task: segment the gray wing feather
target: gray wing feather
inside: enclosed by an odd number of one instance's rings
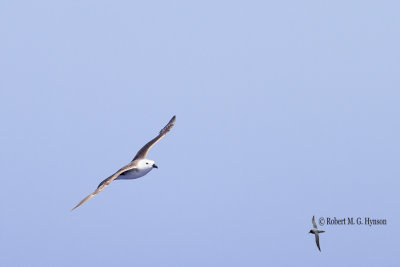
[[[318,233],[315,233],[316,244],[319,250],[320,251],[321,251],[319,241],[319,237]]]
[[[158,136],[153,139],[150,141],[139,150],[135,156],[132,161],[136,160],[137,159],[141,159],[145,158],[150,148],[156,143],[169,132],[174,125],[174,124],[176,120],[176,116],[173,116],[166,126],[159,132]]]
[[[136,163],[131,162],[125,166],[109,177],[104,180],[98,185],[97,189],[90,194],[78,203],[71,211],[75,209],[93,197],[100,192],[119,176],[123,173],[129,170],[136,168]]]
[[[313,215],[312,222],[313,226],[316,230],[317,228],[318,230],[317,225],[315,221],[315,218]]]

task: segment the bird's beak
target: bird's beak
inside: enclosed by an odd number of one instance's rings
[[[157,168],[159,167],[155,164],[153,164],[153,168]]]

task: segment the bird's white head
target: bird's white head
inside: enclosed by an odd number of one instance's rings
[[[139,160],[137,164],[138,164],[138,168],[141,169],[147,169],[158,168],[158,167],[153,160],[144,159],[140,159],[142,160]]]

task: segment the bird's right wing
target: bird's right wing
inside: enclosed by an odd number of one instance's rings
[[[71,211],[75,209],[93,197],[101,191],[106,187],[119,176],[123,173],[125,172],[133,169],[136,168],[136,164],[132,164],[132,162],[130,163],[119,170],[114,174],[104,180],[98,185],[97,189],[90,194],[77,204]]]
[[[316,230],[317,228],[318,230],[317,225],[315,221],[315,218],[313,215],[312,222],[313,226]]]
[[[316,244],[319,250],[320,251],[321,251],[319,241],[319,234],[317,233],[315,233]]]

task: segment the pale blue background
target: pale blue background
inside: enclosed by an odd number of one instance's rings
[[[280,1],[65,1],[2,1],[0,8],[0,45],[1,179],[0,266],[367,266],[399,266],[399,190],[400,108],[399,74],[400,64],[400,5],[396,1]],[[130,161],[140,147],[156,135],[175,113],[178,121],[172,131],[151,150],[148,156],[160,166],[140,180],[116,182],[72,213],[71,208],[86,195],[94,190],[100,181]],[[325,233],[321,236],[321,254],[316,248],[313,236],[308,234],[312,216],[385,218],[388,226],[324,226]]]

